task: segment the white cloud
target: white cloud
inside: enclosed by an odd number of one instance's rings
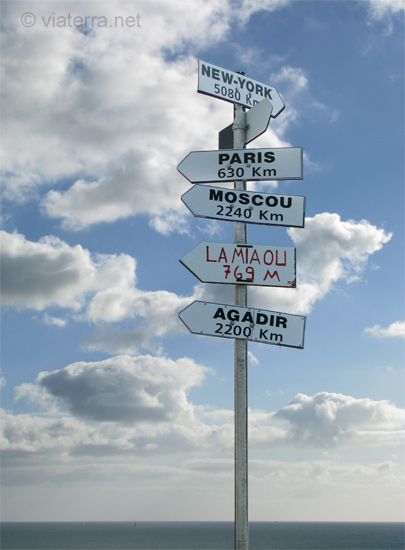
[[[287,406],[274,413],[274,419],[287,421],[291,427],[286,435],[285,440],[296,446],[334,447],[349,445],[363,445],[398,444],[404,441],[405,429],[405,411],[386,401],[377,401],[366,398],[360,399],[334,393],[322,392],[312,396],[298,394]]]
[[[379,325],[378,324],[364,330],[364,334],[369,334],[376,337],[383,338],[405,338],[405,321],[396,321],[390,325],[386,328],[384,328]]]
[[[43,310],[54,305],[75,310],[83,310],[87,319],[93,322],[116,322],[136,316],[145,317],[154,327],[155,334],[164,334],[166,326],[172,322],[175,310],[186,306],[190,298],[183,298],[167,291],[142,291],[136,288],[136,260],[127,254],[115,255],[93,254],[79,245],[71,246],[57,237],[47,236],[37,242],[29,241],[21,234],[1,231],[1,283],[3,304],[18,308],[24,307]],[[61,320],[45,314],[44,322],[61,325]]]
[[[143,356],[118,356],[107,360],[90,363],[80,362],[50,373],[44,372],[39,374],[35,383],[26,383],[16,388],[16,398],[27,400],[45,410],[43,416],[7,415],[4,424],[4,448],[16,451],[42,453],[45,449],[88,456],[122,455],[129,451],[141,454],[146,452],[163,455],[169,452],[219,453],[230,452],[233,445],[233,411],[195,405],[188,397],[188,390],[202,383],[211,370],[187,358],[174,360],[147,355]],[[321,392],[312,396],[298,394],[285,406],[275,412],[249,410],[249,444],[252,450],[292,447],[313,448],[330,448],[386,445],[399,445],[404,441],[405,411],[384,400],[360,399],[336,393]]]
[[[96,325],[96,330],[82,343],[89,349],[101,349],[110,353],[134,353],[141,347],[156,350],[154,340],[170,331],[184,330],[176,315],[193,300],[200,299],[223,302],[232,301],[232,289],[217,285],[197,285],[192,296],[183,297],[168,291],[144,291],[136,287],[136,260],[126,254],[116,255],[91,254],[79,245],[72,247],[55,237],[45,237],[36,243],[26,240],[22,234],[2,232],[2,299],[4,304],[18,308],[26,307],[41,310],[57,305],[80,313],[81,317]],[[338,281],[352,282],[359,279],[369,256],[380,249],[392,236],[367,222],[342,221],[337,214],[323,213],[307,219],[305,229],[288,229],[297,249],[298,284],[296,289],[280,289],[256,287],[250,289],[251,306],[295,313],[308,313],[317,300],[321,299],[332,290]],[[133,318],[135,324],[130,328],[110,326]],[[49,315],[43,320],[61,325],[61,321]]]
[[[405,8],[403,0],[369,0],[369,12],[371,17],[378,20],[389,14],[401,13],[400,12],[405,10]]]
[[[192,360],[185,358],[174,361],[164,357],[153,357],[149,355],[134,357],[124,355],[92,363],[79,362],[52,373],[43,372],[38,375],[37,384],[49,394],[62,401],[74,416],[93,420],[134,424],[145,422],[178,422],[186,425],[195,420],[193,409],[186,396],[186,391],[191,387],[200,384],[209,370],[197,364]],[[29,393],[30,387],[26,385],[24,394]]]
[[[196,0],[166,2],[155,0],[137,2],[136,9],[141,16],[141,28],[98,28],[96,24],[85,33],[73,26],[44,26],[43,20],[53,17],[102,15],[112,21],[119,15],[134,15],[132,2],[58,2],[57,8],[45,3],[37,3],[34,8],[25,2],[7,3],[4,13],[3,58],[3,88],[5,111],[2,118],[3,134],[3,196],[7,199],[21,201],[31,197],[33,192],[50,189],[40,200],[42,211],[48,216],[61,219],[65,227],[76,230],[96,224],[145,213],[152,217],[151,226],[165,234],[175,230],[186,231],[183,207],[177,198],[189,185],[176,170],[177,163],[191,150],[210,149],[217,147],[217,130],[229,124],[229,105],[195,93],[197,61],[194,55],[196,48],[224,40],[231,28],[245,23],[252,14],[261,10],[272,11],[288,4],[290,0],[241,2],[237,8],[228,0],[208,0],[202,4]],[[21,16],[26,8],[35,12],[37,23],[27,30],[21,23]],[[281,141],[270,128],[266,140],[276,147]]]
[[[28,241],[22,234],[0,231],[2,268],[1,275],[2,299],[3,304],[18,308],[27,307],[41,310],[52,305],[79,310],[85,302],[87,293],[94,293],[110,286],[125,288],[133,286],[135,282],[135,260],[127,255],[91,255],[89,251],[78,245],[72,247],[57,237],[47,236],[36,242]]]
[[[272,310],[303,314],[310,312],[316,301],[321,300],[328,292],[332,291],[338,281],[352,283],[359,280],[366,265],[369,256],[379,250],[391,239],[392,235],[364,220],[358,222],[351,220],[343,221],[337,213],[325,213],[318,214],[312,218],[306,218],[305,229],[289,228],[288,232],[297,250],[297,288],[293,289],[253,287],[248,290],[252,307],[267,307]],[[204,291],[204,298],[220,302],[219,293],[223,294],[223,288],[212,286]]]
[[[45,313],[43,317],[43,321],[45,325],[52,326],[63,327],[67,325],[67,320],[52,316],[47,313]]]

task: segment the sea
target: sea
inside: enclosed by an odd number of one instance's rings
[[[234,549],[234,522],[134,522],[2,522],[1,527],[1,550],[17,549],[22,550],[46,549],[51,550],[121,550],[182,550],[221,550]],[[250,522],[249,527],[249,549],[284,550],[403,550],[405,546],[404,535],[404,523],[312,522]]]

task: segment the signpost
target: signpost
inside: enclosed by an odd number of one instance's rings
[[[237,178],[243,178],[243,181],[287,180],[298,180],[303,179],[303,152],[302,148],[287,147],[289,148],[255,149],[225,149],[209,151],[194,151],[189,153],[180,163],[176,169],[192,183],[203,183],[233,181]]]
[[[227,338],[245,339],[256,342],[303,349],[304,343],[305,317],[266,310],[200,301],[195,301],[179,313],[180,319],[192,333]]]
[[[272,87],[247,77],[243,74],[227,70],[205,62],[199,61],[198,66],[198,92],[204,94],[219,98],[232,103],[242,105],[249,108],[255,105],[265,98],[269,100],[273,107],[272,118],[277,117],[285,107],[284,103],[276,89]]]
[[[296,288],[296,281],[295,248],[257,245],[201,242],[179,261],[190,270],[201,282],[213,283],[242,284]]]
[[[196,185],[182,196],[182,200],[195,216],[234,221],[234,243],[200,243],[179,261],[203,282],[234,284],[235,305],[196,301],[179,313],[180,320],[194,333],[234,339],[235,399],[235,550],[249,550],[248,503],[248,443],[247,342],[250,341],[303,349],[306,317],[247,307],[247,285],[277,286],[294,288],[296,284],[295,248],[254,245],[247,245],[246,223],[300,227],[304,227],[305,197],[250,192],[246,190],[246,181],[287,180],[303,180],[303,148],[246,149],[245,145],[266,131],[270,118],[278,117],[285,106],[276,89],[247,77],[244,73],[229,71],[199,60],[198,73],[198,92],[225,100],[234,104],[234,122],[219,133],[219,151],[192,151],[178,164],[178,171],[192,183],[234,182],[234,190]]]
[[[291,227],[304,227],[305,213],[305,197],[262,193],[257,192],[226,189],[196,184],[180,197],[194,216],[227,221],[239,221],[256,224],[286,226]]]

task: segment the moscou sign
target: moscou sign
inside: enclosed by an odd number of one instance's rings
[[[239,221],[257,224],[286,226],[291,227],[304,227],[305,215],[305,197],[262,193],[249,191],[232,190],[196,184],[180,197],[184,203],[196,217],[202,217],[230,221]]]

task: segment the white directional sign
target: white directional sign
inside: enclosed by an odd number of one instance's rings
[[[305,196],[297,196],[282,195],[236,190],[231,190],[215,187],[199,185],[195,185],[180,197],[184,203],[195,216],[233,222],[238,221],[258,224],[294,227],[304,227],[305,211]]]
[[[263,99],[251,109],[245,113],[246,136],[245,143],[248,144],[267,130],[270,120],[273,108],[273,106],[268,99]]]
[[[302,316],[276,312],[260,309],[198,301],[195,301],[179,313],[179,317],[189,330],[193,333],[228,338],[246,339],[251,341],[276,345],[303,349],[306,318]]]
[[[275,118],[282,112],[285,106],[279,94],[275,88],[252,79],[236,72],[230,71],[205,62],[199,61],[198,68],[198,92],[225,100],[232,103],[236,103],[251,108],[265,98],[271,102],[273,109],[271,116]]]
[[[262,180],[288,180],[303,179],[303,151],[301,147],[295,148],[253,149],[227,149],[208,151],[194,151],[189,153],[180,163],[176,169],[192,183],[204,183],[239,180],[257,181]]]
[[[262,101],[253,107],[244,114],[246,134],[245,139],[245,144],[249,143],[258,137],[266,131],[269,124],[272,111],[273,108],[271,104],[267,99],[263,99]],[[222,130],[219,134],[219,149],[233,148],[233,129],[234,125],[232,124]],[[222,146],[222,143],[227,143],[227,145]]]
[[[296,288],[296,249],[292,247],[282,247],[225,243],[201,242],[179,261],[194,274],[201,282],[233,284],[245,284],[267,286]]]

